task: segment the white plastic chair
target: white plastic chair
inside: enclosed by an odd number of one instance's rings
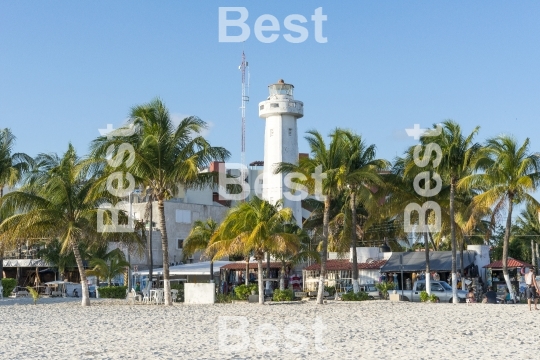
[[[171,289],[171,294],[172,300],[173,302],[177,302],[178,290],[176,289]]]
[[[145,303],[145,304],[150,302],[150,299],[149,290],[146,288],[142,290],[143,295],[142,302]]]
[[[160,289],[158,290],[156,290],[154,297],[154,299],[153,299],[156,303],[156,305],[164,302],[164,291]]]
[[[131,291],[133,298],[138,302],[142,301],[142,298],[140,294],[137,294],[137,293],[133,287],[131,290]]]

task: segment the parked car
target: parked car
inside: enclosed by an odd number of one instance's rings
[[[368,293],[369,299],[380,299],[380,294],[378,290],[375,286],[374,284],[359,284],[359,291]],[[351,285],[346,288],[346,292],[348,293],[353,291],[353,289],[352,285]]]
[[[435,295],[439,298],[440,302],[452,302],[453,297],[452,292],[452,288],[447,282],[431,280],[430,283],[431,290],[431,294]],[[408,297],[410,301],[416,302],[420,302],[420,293],[426,289],[426,285],[425,280],[419,280],[414,283],[413,290],[404,290],[404,296]],[[457,293],[459,302],[466,302],[467,291],[457,289]]]

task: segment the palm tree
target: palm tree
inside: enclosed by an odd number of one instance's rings
[[[373,192],[378,187],[382,186],[383,182],[379,174],[383,170],[387,169],[390,165],[388,161],[381,159],[376,159],[376,148],[373,144],[368,146],[364,141],[361,136],[349,131],[343,130],[339,133],[345,143],[345,161],[343,169],[340,173],[341,179],[339,182],[340,186],[340,190],[348,192],[350,200],[351,221],[350,232],[350,246],[352,253],[352,281],[354,294],[359,291],[358,280],[359,273],[358,269],[356,248],[357,244],[357,204],[363,204],[373,200]]]
[[[193,255],[197,251],[206,251],[210,243],[210,240],[218,228],[218,225],[211,217],[205,221],[197,220],[195,223],[188,236],[184,241],[183,246],[183,253],[187,256]],[[214,260],[214,253],[211,251],[202,255],[208,255],[210,258],[210,274],[211,282],[215,281],[214,280],[213,264]]]
[[[209,248],[209,252],[214,252],[214,259],[228,255],[243,254],[252,251],[258,264],[259,305],[264,303],[263,269],[264,252],[276,253],[295,252],[299,247],[299,237],[293,233],[284,232],[284,224],[289,224],[294,222],[291,208],[279,209],[281,203],[274,205],[255,196],[250,201],[240,203],[230,211],[212,238]]]
[[[482,207],[490,207],[496,215],[506,208],[507,215],[502,254],[503,274],[512,298],[515,299],[513,289],[510,282],[507,265],[509,240],[511,235],[512,215],[514,205],[526,202],[537,207],[540,205],[530,194],[536,190],[540,175],[540,156],[529,152],[530,141],[528,137],[521,146],[514,137],[503,135],[487,140],[486,145],[480,152],[478,157],[471,165],[482,172],[466,176],[458,183],[458,187],[466,190],[477,189],[484,191],[473,198],[473,204]]]
[[[298,235],[299,244],[299,248],[288,248],[283,252],[279,252],[272,254],[281,264],[280,290],[285,290],[285,282],[286,266],[305,262],[309,257],[320,261],[317,250],[311,248],[311,240],[306,231],[304,230],[296,224],[285,223],[283,226],[282,232]]]
[[[520,216],[516,219],[515,230],[516,228],[514,241],[520,241],[524,243],[525,241],[530,240],[531,246],[531,264],[537,265],[538,259],[537,249],[538,245],[538,240],[540,236],[540,228],[539,209],[529,203],[526,208],[521,211]]]
[[[42,259],[47,263],[52,265],[56,267],[60,276],[59,279],[64,279],[65,272],[67,268],[73,268],[77,267],[76,261],[72,251],[68,250],[69,251],[65,253],[61,253],[62,245],[58,239],[53,239],[55,240],[44,241],[41,243],[45,246],[38,251],[38,256]],[[79,249],[81,251],[82,246],[80,246]]]
[[[303,183],[308,189],[310,193],[324,200],[321,252],[321,265],[319,285],[317,299],[317,304],[323,304],[324,286],[326,274],[326,263],[328,250],[330,212],[332,201],[340,192],[342,176],[340,176],[343,171],[344,165],[344,159],[347,149],[340,129],[336,129],[330,134],[331,140],[328,147],[322,135],[317,130],[311,130],[307,132],[306,139],[310,148],[310,157],[299,159],[299,164],[283,163],[278,164],[274,173],[286,173],[297,172],[302,174],[308,179]]]
[[[225,161],[231,154],[222,147],[213,147],[199,134],[208,127],[206,123],[197,117],[191,116],[182,120],[179,125],[175,126],[166,107],[161,100],[157,99],[149,103],[134,107],[131,111],[130,127],[124,129],[126,134],[132,133],[131,135],[113,138],[105,136],[100,137],[92,142],[92,153],[94,158],[103,159],[107,157],[109,147],[122,151],[121,146],[129,145],[129,155],[124,154],[125,164],[120,168],[132,175],[135,181],[146,186],[157,201],[162,244],[165,305],[172,305],[172,299],[170,293],[169,270],[168,235],[166,229],[164,202],[178,194],[180,184],[187,188],[194,187],[203,187],[214,182],[213,173],[201,173],[199,170],[209,165],[213,160]],[[111,172],[119,170],[110,168]]]
[[[13,146],[14,148],[16,138],[8,128],[0,129],[0,201],[3,196],[5,186],[13,186],[18,183],[25,171],[28,171],[33,161],[31,157],[23,153],[13,153]],[[3,276],[3,268],[4,244],[0,241],[0,281]],[[0,216],[0,223],[2,220],[2,216]]]
[[[99,279],[100,278],[106,279],[110,288],[112,279],[118,275],[125,273],[126,268],[130,265],[125,259],[124,253],[118,248],[107,253],[102,257],[95,257],[90,260],[90,265],[92,269],[86,271],[86,275],[95,276]]]
[[[97,200],[90,195],[95,178],[87,173],[87,164],[77,156],[75,149],[69,144],[67,151],[60,157],[55,154],[41,154],[36,158],[37,168],[19,191],[15,191],[5,195],[1,205],[3,210],[11,211],[15,214],[4,220],[0,226],[0,231],[10,230],[7,240],[14,241],[23,238],[40,238],[52,240],[57,239],[61,242],[61,253],[66,254],[71,250],[74,255],[80,275],[82,288],[82,306],[90,306],[87,281],[82,258],[79,248],[80,244],[86,241],[91,242],[106,235],[97,232],[97,215],[98,209],[102,204],[110,202],[108,198],[101,198]]]
[[[457,183],[465,176],[469,175],[472,171],[471,164],[479,152],[481,146],[474,142],[474,138],[477,134],[479,130],[478,125],[466,138],[462,133],[460,125],[451,120],[447,120],[442,123],[440,134],[434,136],[433,132],[423,135],[420,140],[422,145],[427,145],[431,143],[438,145],[442,153],[442,157],[438,163],[431,168],[443,176],[450,186],[449,202],[450,230],[452,254],[452,277],[453,303],[458,303],[459,301],[457,294],[457,258],[455,207],[455,196]],[[438,129],[437,125],[434,125],[434,129]],[[433,163],[437,162],[434,158]]]

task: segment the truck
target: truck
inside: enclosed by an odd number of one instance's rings
[[[431,280],[430,283],[431,290],[431,294],[433,294],[439,298],[440,302],[452,302],[452,288],[447,282]],[[403,294],[409,301],[416,302],[420,302],[420,293],[426,290],[426,284],[425,280],[419,280],[414,283],[412,290],[404,290]],[[466,301],[467,292],[463,290],[458,289],[457,292],[459,302],[465,303]],[[396,293],[401,293],[399,289]]]

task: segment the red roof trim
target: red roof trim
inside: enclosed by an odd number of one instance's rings
[[[507,267],[510,268],[532,267],[532,265],[523,261],[517,260],[509,257],[507,263]],[[484,268],[491,268],[502,269],[503,265],[502,260],[498,260],[496,261],[484,266]]]

